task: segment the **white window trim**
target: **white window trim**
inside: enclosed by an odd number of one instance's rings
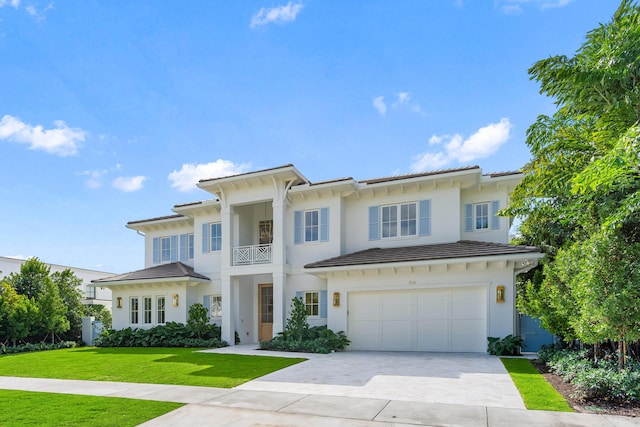
[[[381,240],[400,239],[419,237],[419,220],[420,220],[418,211],[419,209],[417,201],[411,201],[407,202],[381,205],[379,207],[380,212],[379,227],[379,235]],[[406,205],[414,205],[414,215],[413,219],[409,218],[409,221],[413,221],[414,225],[414,233],[410,234],[402,235],[402,206]],[[395,235],[391,236],[384,236],[384,229],[383,212],[385,208],[389,208],[394,206],[396,211],[395,228]]]
[[[320,242],[320,209],[311,209],[302,211],[302,223],[303,243],[316,243]],[[307,213],[313,213],[316,212],[316,217],[317,221],[315,225],[312,224],[308,225],[307,222]],[[307,240],[307,229],[311,227],[315,227],[316,231],[316,239]]]
[[[320,316],[320,297],[321,299],[320,291],[315,290],[313,291],[304,291],[302,295],[305,308],[306,311],[308,304],[313,309],[314,305],[317,309],[317,314],[308,314],[307,317],[312,318],[319,318]],[[307,303],[307,295],[311,295],[309,294],[316,294],[316,302]]]
[[[139,325],[140,323],[140,298],[137,296],[130,296],[129,299],[129,324],[135,325]],[[133,316],[134,312],[136,313],[136,322],[133,322]],[[134,310],[134,306],[133,301],[136,300],[136,307],[135,311]]]
[[[209,246],[210,252],[219,252],[222,248],[222,223],[220,222],[211,222],[213,223],[209,223],[209,241],[210,239]],[[220,225],[220,233],[219,237],[215,237],[216,241],[219,239],[220,243],[219,247],[214,248],[214,242],[213,227],[219,225]]]
[[[491,202],[488,201],[484,202],[478,202],[472,204],[472,218],[473,232],[485,232],[491,230]],[[485,205],[487,214],[486,217],[486,227],[482,228],[477,228],[477,207]]]
[[[145,325],[150,325],[154,324],[153,306],[154,307],[153,301],[153,297],[148,295],[146,296],[142,296],[141,301],[142,299],[142,324]],[[146,301],[149,301],[149,310],[146,309],[145,305]],[[146,322],[146,318],[147,312],[149,315],[149,322]]]
[[[215,295],[211,295],[210,298],[210,313],[209,311],[210,318],[213,318],[218,319],[222,317],[222,297],[219,293]],[[213,304],[215,300],[219,300],[219,305],[216,309],[217,304]]]
[[[162,325],[166,324],[166,304],[167,300],[166,296],[162,295],[158,295],[155,299],[155,303],[156,303],[155,307],[156,319],[156,324]],[[159,315],[159,302],[160,298],[164,300],[163,311],[164,322],[160,322]]]

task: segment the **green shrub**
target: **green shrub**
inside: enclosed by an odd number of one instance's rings
[[[489,354],[494,355],[500,356],[505,355],[520,355],[520,347],[522,346],[523,340],[520,336],[514,336],[510,334],[505,337],[501,339],[497,337],[488,337],[488,350]]]
[[[26,352],[51,350],[67,348],[73,348],[77,346],[77,343],[72,341],[62,341],[54,344],[42,342],[38,343],[29,343],[21,345],[13,346],[6,346],[0,342],[0,354],[10,354]]]
[[[305,305],[300,298],[294,297],[292,300],[290,317],[287,320],[285,330],[269,341],[264,341],[260,343],[260,348],[266,350],[316,353],[329,353],[333,351],[342,350],[350,343],[343,331],[336,333],[324,326],[309,327]]]
[[[607,353],[596,359],[591,357],[590,353],[586,350],[579,351],[549,347],[542,350],[539,354],[538,361],[543,362],[555,373],[562,376],[564,380],[573,384],[576,388],[575,397],[586,400],[603,398],[630,401],[640,401],[640,362],[629,358],[626,365],[626,369],[618,371],[617,353]]]
[[[215,348],[227,346],[226,342],[221,340],[221,328],[215,324],[197,325],[195,331],[193,325],[186,325],[176,322],[168,322],[164,325],[158,325],[148,329],[133,328],[128,327],[120,330],[105,330],[95,342],[96,346],[101,347],[204,347]]]

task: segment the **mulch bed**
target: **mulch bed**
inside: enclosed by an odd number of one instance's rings
[[[586,400],[578,399],[572,396],[575,392],[575,387],[571,384],[564,381],[562,377],[549,371],[546,365],[537,363],[534,359],[532,363],[551,385],[566,399],[569,404],[575,411],[585,413],[593,413],[614,415],[640,417],[640,402],[633,402],[602,399]]]

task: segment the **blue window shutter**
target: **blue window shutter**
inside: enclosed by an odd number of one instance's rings
[[[171,262],[175,262],[178,261],[178,235],[172,235],[171,238],[171,245],[170,252]]]
[[[329,208],[320,208],[320,241],[329,241]]]
[[[324,290],[320,292],[320,296],[319,294],[320,299],[319,304],[319,314],[321,318],[326,318],[327,316],[327,292],[328,291]]]
[[[380,229],[379,222],[379,206],[369,206],[369,240],[379,240]]]
[[[303,232],[302,234],[303,229],[302,222],[302,211],[295,211],[294,214],[294,244],[301,244],[303,240],[302,241]]]
[[[160,238],[156,237],[157,238],[153,238],[153,263],[157,265],[160,261]]]
[[[471,204],[466,204],[465,207],[465,232],[469,232],[473,231],[473,205]]]
[[[297,298],[301,300],[303,300],[303,292],[301,291],[297,291],[296,294],[296,298]]]
[[[497,214],[500,208],[500,205],[498,200],[496,200],[491,202],[491,229],[496,230],[500,228],[500,218]]]
[[[204,295],[203,298],[203,305],[207,310],[207,317],[209,317],[211,312],[211,296],[209,295]]]
[[[207,223],[206,223],[202,225],[202,235],[203,233],[202,242],[202,252],[207,254],[210,250],[209,224]]]
[[[185,234],[181,234],[180,237],[180,261],[186,261],[187,259],[187,235]]]
[[[431,234],[431,200],[421,200],[419,203],[419,236],[427,236]]]

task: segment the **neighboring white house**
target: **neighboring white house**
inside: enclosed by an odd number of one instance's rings
[[[61,272],[67,269],[71,270],[77,278],[82,279],[82,284],[79,289],[82,296],[82,303],[86,305],[93,304],[97,304],[102,305],[111,311],[112,301],[112,294],[110,288],[90,286],[92,281],[98,279],[103,278],[107,275],[112,275],[113,273],[102,271],[92,270],[54,264],[45,263],[50,269],[51,273],[57,272]],[[12,273],[19,273],[21,265],[26,261],[21,259],[0,256],[0,278],[8,276]]]
[[[519,172],[484,174],[478,166],[358,181],[351,178],[312,183],[291,165],[220,178],[201,180],[197,186],[213,195],[214,199],[173,206],[174,215],[129,222],[126,226],[145,235],[145,269],[93,281],[94,285],[109,288],[113,293],[113,328],[147,327],[171,321],[186,322],[190,305],[199,301],[208,307],[212,320],[222,325],[222,338],[233,345],[235,331],[243,344],[267,340],[283,330],[293,297],[303,298],[311,325],[326,325],[334,331],[344,331],[351,342],[350,349],[486,352],[488,336],[503,337],[517,332],[514,285],[516,275],[534,267],[543,255],[538,248],[508,245],[510,219],[494,215],[508,203],[509,195],[522,178]]]

